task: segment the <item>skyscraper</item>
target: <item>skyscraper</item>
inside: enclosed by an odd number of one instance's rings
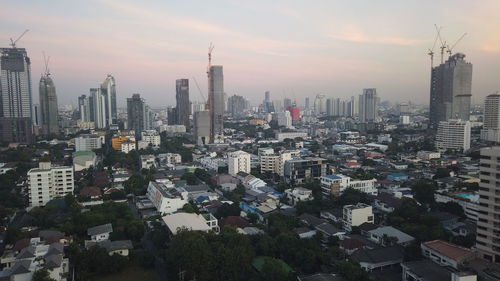
[[[471,89],[472,79],[472,72],[473,68],[471,63],[464,61],[465,55],[458,52],[452,56],[444,63],[433,68],[431,74],[430,97],[430,125],[435,128],[440,121],[446,121],[450,119],[454,119],[469,120],[470,114]]]
[[[247,109],[248,101],[242,96],[237,95],[233,95],[228,98],[228,112],[233,118],[243,116],[243,115]]]
[[[177,79],[176,82],[176,124],[183,125],[187,128],[185,129],[189,128],[190,103],[189,98],[189,79]]]
[[[137,138],[141,137],[141,132],[146,129],[147,115],[145,100],[139,96],[141,95],[136,93],[137,94],[133,94],[131,98],[127,98],[127,111],[128,129],[134,130]]]
[[[326,113],[326,99],[325,95],[321,94],[317,94],[314,103],[314,110],[316,115],[323,114],[321,113]]]
[[[307,97],[305,99],[305,109],[309,109],[310,107],[310,99],[311,98]]]
[[[39,92],[40,106],[42,133],[44,135],[59,134],[58,117],[58,107],[56,91],[55,86],[48,70],[40,79],[39,86]]]
[[[360,123],[372,123],[377,121],[378,117],[378,110],[379,98],[377,97],[377,93],[375,88],[371,88],[367,89],[363,89],[363,94],[359,96],[359,115]]]
[[[85,95],[81,95],[78,99],[79,112],[80,116],[80,121],[85,122],[93,122],[93,105],[92,101],[90,97]]]
[[[286,110],[291,107],[292,107],[292,100],[289,98],[284,98],[283,103],[284,109]]]
[[[32,109],[32,92],[31,77],[30,60],[24,48],[16,48],[15,45],[11,48],[0,48],[0,141],[9,142],[31,143],[33,140]]]
[[[198,111],[194,113],[194,137],[197,144],[198,145],[205,145],[209,143],[210,141],[210,136],[211,130],[210,123],[211,125],[210,116],[210,112],[208,111]]]
[[[104,116],[104,121],[106,126],[115,125],[117,124],[117,116],[116,93],[116,86],[115,79],[112,75],[108,74],[106,78],[100,87],[100,94],[103,96],[105,105]]]
[[[90,97],[92,102],[92,106],[91,107],[93,111],[93,120],[92,120],[95,124],[95,128],[100,128],[98,129],[106,128],[107,124],[106,119],[107,106],[106,105],[106,96],[102,95],[101,88],[91,88],[90,91]]]
[[[32,93],[30,60],[25,49],[12,47],[14,48],[1,48],[0,67],[0,97],[1,95],[0,117],[13,118],[32,118]]]
[[[225,106],[224,98],[223,67],[221,66],[210,66],[208,73],[208,92],[209,94],[208,101],[210,116],[210,143],[224,143],[223,126],[223,118]]]
[[[496,93],[487,96],[485,100],[484,109],[483,128],[481,131],[481,139],[483,140],[495,142],[500,142],[500,93]]]
[[[500,221],[497,213],[500,208],[500,204],[497,197],[500,192],[500,187],[497,183],[497,178],[500,177],[499,164],[497,160],[500,156],[500,147],[489,147],[480,149],[480,170],[479,195],[476,246],[480,257],[490,262],[500,263],[500,248],[498,245],[498,237],[500,234]]]

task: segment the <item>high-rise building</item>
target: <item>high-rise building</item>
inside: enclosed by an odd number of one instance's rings
[[[264,102],[271,102],[270,93],[271,92],[267,91],[265,93],[265,98]]]
[[[116,92],[116,86],[115,79],[112,75],[108,74],[106,78],[100,87],[100,92],[102,96],[103,94],[105,107],[104,114],[104,118],[106,126],[115,125],[117,124],[117,115]]]
[[[273,115],[275,116],[278,126],[285,126],[286,128],[290,128],[292,125],[292,119],[291,115],[289,111],[285,111],[281,112],[278,112]]]
[[[350,100],[347,104],[347,116],[352,117],[358,116],[359,114],[359,108],[358,101],[353,95]]]
[[[495,147],[482,148],[480,152],[480,171],[479,175],[480,179],[479,186],[479,205],[477,225],[476,247],[480,257],[490,262],[500,263],[500,247],[498,238],[500,235],[500,220],[497,213],[500,209],[500,204],[497,197],[500,192],[500,187],[497,183],[497,178],[500,177],[500,165],[498,161],[500,158],[500,147]]]
[[[292,100],[289,98],[284,98],[283,103],[284,109],[286,110],[291,107],[292,107]]]
[[[210,117],[210,112],[208,111],[198,111],[194,113],[194,137],[197,144],[198,145],[205,145],[209,143],[210,143],[211,124]]]
[[[233,95],[228,98],[228,112],[233,118],[243,116],[245,112],[248,108],[248,101],[242,96],[237,95]]]
[[[175,124],[179,125],[183,125],[189,128],[190,103],[189,98],[189,79],[177,79],[176,82],[176,120]]]
[[[473,67],[471,63],[464,61],[465,55],[458,52],[452,56],[444,63],[432,68],[431,76],[430,95],[430,115],[429,117],[431,126],[436,127],[440,121],[446,121],[450,119],[454,119],[469,120],[470,112],[472,73]]]
[[[106,120],[106,109],[107,111],[106,102],[106,98],[102,93],[100,88],[91,88],[90,91],[90,95],[92,103],[93,122],[95,123],[95,128],[106,128],[107,125]]]
[[[307,97],[305,99],[305,109],[310,109],[310,99],[311,98]]]
[[[317,94],[314,103],[314,110],[316,115],[323,114],[321,113],[326,113],[326,99],[325,95],[321,94]]]
[[[251,168],[250,163],[250,154],[240,150],[241,151],[232,152],[228,154],[228,172],[229,174],[234,176],[238,173],[241,172],[250,173]]]
[[[50,135],[59,133],[58,119],[58,107],[56,91],[55,86],[48,70],[41,78],[39,84],[39,92],[41,120],[42,132],[43,135]]]
[[[50,162],[39,162],[39,168],[30,169],[27,174],[28,178],[28,188],[29,206],[32,207],[43,206],[50,201],[55,198],[63,197],[68,194],[72,194],[74,189],[74,178],[73,167],[67,166],[53,167]]]
[[[487,96],[485,100],[484,109],[483,128],[481,131],[481,139],[483,140],[495,142],[500,142],[500,94],[496,93]]]
[[[210,66],[208,73],[208,85],[209,101],[208,101],[210,116],[210,143],[223,143],[224,141],[223,129],[224,129],[223,123],[224,109],[225,111],[224,92],[223,67],[219,65],[220,66]]]
[[[41,113],[40,104],[33,104],[32,108],[32,120],[33,126],[41,126]]]
[[[25,49],[23,48],[0,48],[1,55],[0,60],[0,97],[1,95],[0,117],[11,118],[32,118],[32,93],[30,60]]]
[[[471,125],[469,121],[465,121],[459,120],[451,119],[447,121],[441,121],[438,125],[435,143],[436,149],[439,151],[445,151],[449,149],[453,150],[464,151],[464,152],[470,149],[471,135]]]
[[[141,132],[147,129],[146,127],[147,117],[147,113],[145,100],[139,96],[141,95],[136,93],[132,95],[132,98],[127,98],[127,111],[128,129],[135,131],[135,135],[138,139],[141,135]]]
[[[206,103],[202,102],[191,102],[191,113],[194,117],[194,113],[200,111],[205,111],[206,109]]]
[[[90,96],[82,95],[78,98],[79,113],[80,115],[80,120],[83,122],[93,122],[94,118],[93,113],[93,104],[92,100]]]
[[[359,118],[361,123],[370,123],[377,122],[378,116],[378,110],[379,98],[377,97],[377,93],[375,88],[371,88],[367,89],[363,89],[363,94],[359,96]]]
[[[288,110],[290,113],[292,120],[292,121],[296,121],[300,120],[300,108],[296,107],[293,107]]]
[[[0,141],[5,142],[12,142],[29,143],[33,142],[33,137],[32,112],[33,108],[32,103],[32,93],[30,60],[25,49],[13,47],[14,48],[0,48]]]

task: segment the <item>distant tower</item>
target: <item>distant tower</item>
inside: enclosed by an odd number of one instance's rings
[[[190,103],[189,98],[189,79],[177,79],[176,82],[176,124],[183,125],[188,129],[189,127]]]
[[[429,117],[431,126],[436,128],[440,121],[447,121],[451,119],[469,120],[470,116],[472,73],[473,68],[472,64],[464,60],[465,54],[458,53],[449,57],[448,60],[438,66],[432,68],[431,76],[430,99],[430,113]]]
[[[100,90],[101,95],[103,95],[105,104],[104,117],[105,122],[106,126],[115,125],[117,124],[117,115],[116,92],[116,85],[115,78],[111,75],[109,73],[104,81],[101,85]]]
[[[132,95],[132,98],[127,98],[127,105],[128,125],[128,129],[134,130],[136,137],[141,136],[141,132],[145,130],[147,126],[146,127],[147,119],[147,112],[145,100],[139,96],[141,95],[136,93]]]
[[[363,94],[359,96],[359,118],[361,123],[372,123],[377,121],[378,117],[378,109],[379,99],[377,96],[377,92],[375,88],[371,88],[367,89],[363,89]]]
[[[481,131],[481,139],[483,140],[495,142],[500,142],[500,93],[496,93],[487,96],[485,100],[484,107],[483,129]]]
[[[48,68],[43,76],[40,78],[39,87],[39,93],[41,118],[42,134],[48,136],[46,135],[59,134],[58,117],[58,105],[56,91],[55,86],[48,70]]]

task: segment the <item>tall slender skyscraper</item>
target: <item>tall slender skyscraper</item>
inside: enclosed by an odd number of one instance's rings
[[[452,55],[446,62],[433,68],[431,74],[430,97],[430,123],[435,129],[440,121],[446,121],[450,119],[454,119],[469,120],[470,112],[472,73],[473,67],[471,63],[464,61],[465,55],[460,53]]]
[[[104,117],[106,126],[115,125],[117,124],[117,115],[116,92],[116,87],[115,78],[109,73],[106,78],[100,87],[100,93],[104,98],[105,106]]]
[[[137,137],[141,136],[141,132],[145,130],[147,126],[146,125],[148,117],[147,116],[147,111],[145,101],[144,99],[140,97],[140,94],[133,94],[131,98],[127,98],[127,109],[128,125],[128,129],[134,130]]]
[[[208,73],[208,92],[209,94],[208,101],[210,116],[210,137],[211,143],[224,143],[223,126],[223,117],[225,106],[224,98],[223,75],[223,66],[210,66]]]
[[[48,70],[40,79],[39,86],[39,92],[40,106],[42,133],[44,135],[59,134],[58,117],[58,107],[56,91],[55,86]]]
[[[81,95],[78,99],[79,112],[80,116],[80,121],[85,122],[93,122],[93,107],[92,109],[93,104],[91,99],[90,97],[85,95]]]
[[[378,117],[378,110],[379,98],[377,97],[377,93],[375,88],[371,88],[367,89],[363,89],[363,94],[359,96],[359,118],[361,123],[372,123],[377,121]]]
[[[189,127],[190,103],[189,98],[189,79],[177,79],[176,82],[176,124],[183,125],[188,129]]]
[[[483,128],[481,131],[481,139],[483,140],[495,142],[500,142],[500,93],[494,93],[496,94],[491,94],[486,97],[484,105],[484,109]]]
[[[30,60],[25,49],[23,48],[17,48],[1,48],[0,67],[0,91],[1,99],[0,116],[8,118],[32,118],[32,93]]]

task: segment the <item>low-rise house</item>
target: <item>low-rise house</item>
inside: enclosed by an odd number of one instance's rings
[[[389,173],[386,178],[389,180],[399,182],[408,180],[408,175],[404,173]]]
[[[112,224],[108,222],[108,224],[101,225],[93,227],[87,229],[87,235],[90,236],[91,240],[92,241],[96,242],[100,242],[106,240],[110,239],[109,238],[110,233],[113,232]]]
[[[208,232],[213,230],[213,228],[217,223],[217,219],[213,218],[209,216],[209,220],[206,219],[204,215],[199,214],[187,213],[176,213],[168,215],[162,217],[163,221],[172,235],[176,235],[180,230],[184,229],[193,231],[197,231]]]
[[[116,240],[118,241],[103,240],[105,241],[95,242],[92,241],[85,243],[86,250],[94,246],[98,246],[106,249],[108,253],[110,256],[116,254],[123,256],[128,256],[129,254],[129,250],[133,249],[133,246],[132,241],[128,240]]]
[[[178,188],[173,184],[170,181],[162,183],[155,182],[151,181],[149,183],[146,195],[153,204],[158,212],[161,214],[168,214],[173,213],[183,208],[184,205],[188,203],[188,192],[183,188]]]
[[[458,270],[460,266],[469,261],[475,258],[475,252],[470,249],[463,247],[447,242],[440,240],[433,240],[435,241],[422,242],[421,247],[422,255],[433,261],[441,266],[450,266]]]
[[[307,238],[311,238],[318,233],[317,232],[316,230],[311,230],[310,228],[306,227],[300,227],[298,228],[297,228],[293,231],[302,239]]]
[[[350,188],[372,195],[377,195],[378,192],[375,186],[376,179],[366,180],[360,180],[352,179],[351,177],[340,174],[336,174],[334,175],[330,175],[322,176],[320,184],[321,184],[323,194],[328,195],[326,196],[333,195],[338,196],[342,194],[346,189]]]
[[[140,169],[146,169],[155,168],[156,166],[156,160],[154,155],[140,155]]]
[[[81,171],[87,169],[91,167],[95,167],[97,163],[97,157],[95,153],[91,151],[76,151],[78,152],[74,152],[72,157],[73,159],[73,168],[75,172]]]
[[[300,281],[345,281],[345,280],[342,276],[334,274],[326,273],[316,273],[316,274],[304,276],[298,276],[297,280]]]
[[[391,226],[384,226],[368,231],[369,238],[373,241],[383,246],[388,246],[397,244],[403,246],[407,246],[414,242],[415,238]]]
[[[354,252],[350,258],[355,261],[359,263],[361,267],[366,271],[371,271],[394,265],[397,265],[402,263],[404,256],[404,252],[402,247],[398,246],[393,246],[389,247],[370,249],[359,249]]]
[[[452,268],[448,267],[444,267],[440,266],[433,262],[428,260],[422,260],[418,261],[405,262],[401,264],[402,270],[402,280],[405,281],[477,281],[477,275],[472,273],[462,272],[457,271]]]
[[[102,192],[100,188],[96,186],[86,186],[81,189],[79,193],[80,196],[88,197],[93,200],[96,200],[101,198],[102,196]]]
[[[358,226],[364,223],[374,223],[374,217],[371,206],[361,203],[354,205],[347,205],[343,207],[343,225],[345,230],[350,231],[352,230],[352,227]]]
[[[305,213],[301,215],[298,218],[301,223],[308,226],[312,228],[314,228],[319,225],[326,222],[326,221],[310,214]]]
[[[333,237],[342,238],[343,235],[345,235],[345,231],[342,230],[327,222],[325,222],[314,227],[319,232],[323,234],[323,237],[327,242],[328,238]]]
[[[284,192],[287,200],[290,205],[295,206],[298,202],[305,201],[309,201],[313,199],[313,197],[312,190],[300,187],[290,189],[286,189]]]
[[[366,244],[363,241],[363,240],[355,238],[346,238],[342,240],[341,240],[338,242],[339,248],[346,252],[349,256],[350,255],[357,250],[360,249],[364,248]]]
[[[401,206],[403,202],[403,199],[394,197],[393,195],[386,192],[379,192],[377,196],[374,201],[373,206],[375,209],[385,213],[392,213],[393,211]]]
[[[340,208],[333,208],[335,209],[324,210],[320,212],[320,217],[324,219],[330,220],[336,223],[341,223],[343,218],[343,210]]]

